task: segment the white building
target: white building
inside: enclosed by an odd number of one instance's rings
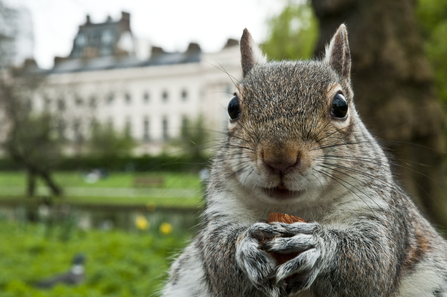
[[[229,40],[222,50],[216,53],[203,53],[197,44],[191,43],[185,52],[168,53],[157,47],[146,48],[148,52],[146,60],[138,57],[146,56],[141,52],[145,47],[139,46],[130,29],[130,15],[123,12],[121,20],[114,22],[109,17],[105,23],[92,24],[87,16],[87,22],[81,26],[73,44],[73,50],[68,58],[55,58],[55,65],[47,74],[45,94],[37,107],[54,111],[65,115],[60,124],[61,132],[71,139],[87,134],[94,120],[108,124],[121,131],[126,128],[139,143],[136,154],[159,153],[167,139],[178,137],[183,121],[187,118],[193,119],[201,114],[205,116],[208,128],[215,131],[224,129],[227,118],[227,105],[235,89],[233,82],[241,77],[239,48],[236,40]]]

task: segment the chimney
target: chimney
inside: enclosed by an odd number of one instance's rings
[[[229,38],[226,43],[224,47],[222,48],[224,49],[236,46],[239,46],[239,41],[235,39]]]
[[[165,53],[165,51],[160,47],[152,46],[151,49],[151,57],[154,57]]]
[[[68,57],[63,57],[55,56],[54,59],[54,67],[61,63],[61,62],[65,61],[69,59]]]
[[[189,42],[188,49],[187,47],[186,53],[191,54],[189,53],[201,52],[201,49],[199,44],[197,43],[191,42],[190,44]]]
[[[36,62],[33,58],[26,58],[24,62],[22,67],[24,68],[22,69],[29,69],[27,70],[34,69],[38,69],[38,66]]]
[[[130,13],[122,11],[121,14],[121,18],[122,20],[127,19],[125,20],[130,20]]]
[[[130,31],[130,13],[122,11],[121,14],[121,18],[120,22],[123,23],[126,30]]]
[[[91,24],[91,22],[89,14],[87,14],[86,17],[86,21],[85,25],[87,25]]]

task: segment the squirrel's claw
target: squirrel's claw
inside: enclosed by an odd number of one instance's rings
[[[276,282],[279,283],[283,282],[287,278],[291,276],[293,277],[287,280],[287,287],[289,291],[295,293],[302,290],[309,288],[316,278],[320,270],[318,263],[321,256],[321,252],[317,248],[312,248],[301,253],[300,255],[278,267],[276,275]]]
[[[275,225],[264,223],[255,223],[248,231],[250,236],[262,242],[262,241],[266,240],[271,239],[282,234],[287,231],[280,225]]]
[[[261,249],[262,249],[268,252],[288,254],[286,253],[300,253],[316,246],[317,242],[313,235],[299,234],[292,237],[277,237],[273,239],[262,244]]]

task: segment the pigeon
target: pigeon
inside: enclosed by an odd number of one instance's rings
[[[72,263],[73,265],[69,271],[65,273],[56,275],[46,279],[36,282],[35,286],[39,288],[51,288],[57,284],[62,283],[69,285],[76,285],[84,281],[85,277],[84,268],[85,256],[81,254],[77,254],[73,259]]]

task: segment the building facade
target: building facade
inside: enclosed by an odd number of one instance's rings
[[[37,108],[61,114],[59,126],[60,130],[68,139],[75,140],[87,137],[92,126],[98,122],[112,127],[118,131],[127,131],[139,144],[135,151],[137,155],[150,153],[155,154],[163,150],[168,140],[178,137],[183,123],[188,119],[193,119],[203,114],[208,130],[213,131],[220,131],[225,128],[228,116],[226,111],[228,102],[235,90],[234,83],[241,75],[239,50],[237,41],[230,39],[220,52],[212,53],[203,53],[198,44],[191,43],[185,52],[166,52],[158,47],[144,47],[132,34],[130,27],[130,15],[124,12],[120,21],[112,21],[109,17],[105,23],[92,24],[88,16],[85,24],[81,25],[73,43],[73,48],[70,55],[64,58],[56,57],[54,67],[47,72],[45,91],[36,104]]]

